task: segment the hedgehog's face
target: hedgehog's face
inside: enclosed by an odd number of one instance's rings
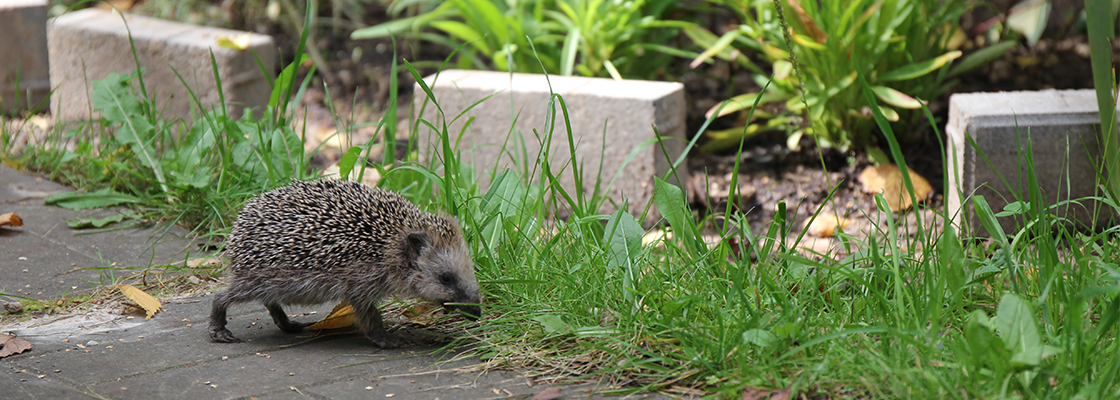
[[[481,316],[481,308],[477,305],[450,305],[446,303],[480,303],[477,281],[475,277],[473,263],[466,245],[461,239],[447,243],[441,243],[423,232],[416,232],[408,235],[407,245],[409,256],[415,269],[410,280],[416,297],[443,305],[449,312],[457,309],[470,319],[476,319]]]

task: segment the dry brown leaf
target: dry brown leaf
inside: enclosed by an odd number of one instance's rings
[[[32,348],[32,344],[28,341],[24,339],[9,335],[0,335],[0,358],[3,358],[12,355],[21,353]]]
[[[860,179],[863,191],[867,193],[882,193],[885,201],[891,211],[896,212],[907,210],[912,206],[911,199],[904,186],[900,169],[894,164],[884,164],[877,166],[869,166],[860,173]],[[908,167],[912,184],[914,188],[914,194],[918,201],[923,201],[933,189],[927,180],[912,169]]]
[[[806,220],[804,228],[809,235],[827,238],[832,237],[837,229],[842,230],[848,227],[851,222],[849,219],[826,213],[822,213],[810,220]]]
[[[125,284],[118,284],[116,287],[128,298],[136,303],[146,311],[146,319],[149,319],[161,310],[162,305],[161,305],[160,301],[146,292],[131,285]]]
[[[562,389],[559,387],[550,387],[545,389],[544,389],[534,395],[530,400],[553,400],[561,398]]]
[[[826,43],[828,36],[816,23],[814,19],[804,10],[796,0],[789,0],[787,3],[794,12],[800,22],[805,29],[808,36],[818,43],[822,44]]]
[[[0,226],[7,226],[18,227],[23,225],[22,220],[19,216],[15,215],[14,212],[7,212],[9,213],[0,214]]]
[[[789,400],[791,392],[790,388],[786,388],[778,391],[748,388],[743,393],[741,397],[742,400]]]
[[[336,305],[328,315],[321,320],[309,326],[308,329],[313,330],[336,329],[350,326],[354,323],[355,319],[353,314],[354,312],[353,306],[346,301],[344,300]]]
[[[418,304],[414,306],[406,309],[402,314],[406,317],[412,319],[418,317],[427,313],[436,307],[428,304]]]

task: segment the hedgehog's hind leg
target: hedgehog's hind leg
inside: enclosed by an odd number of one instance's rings
[[[275,324],[283,331],[289,333],[297,333],[310,324],[311,323],[298,323],[290,321],[282,306],[278,303],[267,303],[266,307],[270,313]]]
[[[231,304],[246,301],[235,294],[234,290],[227,290],[217,294],[213,300],[209,326],[209,335],[214,341],[226,343],[238,343],[243,341],[234,335],[226,327],[227,320],[226,319],[227,309]]]

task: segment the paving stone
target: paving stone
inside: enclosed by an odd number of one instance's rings
[[[12,114],[22,110],[30,109],[42,104],[45,109],[50,90],[46,27],[49,2],[45,0],[2,0],[0,4],[0,43],[0,114]]]
[[[474,163],[476,175],[484,186],[495,164],[499,171],[524,164],[521,160],[528,158],[530,167],[541,152],[542,144],[550,151],[550,164],[566,191],[574,196],[575,190],[567,133],[560,107],[556,107],[556,126],[550,141],[545,126],[551,91],[563,97],[571,124],[577,162],[583,176],[583,189],[590,194],[598,177],[604,186],[614,183],[607,195],[619,205],[628,197],[632,212],[639,213],[653,196],[653,176],[665,176],[670,160],[676,160],[685,146],[685,101],[683,87],[680,83],[576,77],[567,77],[481,71],[449,70],[425,78],[449,121],[466,110],[466,113],[447,126],[453,141],[472,117],[458,148],[463,159]],[[422,124],[418,132],[422,158],[433,161],[441,151],[438,134]],[[421,117],[440,129],[443,120],[430,102]],[[424,92],[417,88],[413,106],[417,112],[425,99]],[[663,138],[669,161],[656,143],[651,143],[658,132]],[[600,212],[610,212],[616,209],[608,202]],[[494,95],[471,109],[472,104],[492,95]],[[634,158],[624,166],[624,162],[632,153]],[[517,122],[511,135],[511,121]]]
[[[90,113],[88,98],[92,81],[103,78],[111,73],[132,73],[136,68],[129,41],[130,31],[140,64],[144,70],[144,83],[163,111],[165,119],[190,116],[193,100],[175,72],[180,74],[205,108],[209,109],[220,101],[211,63],[211,50],[217,64],[224,94],[231,115],[240,116],[244,107],[261,107],[267,104],[271,89],[252,52],[256,52],[265,66],[273,68],[276,63],[276,52],[271,36],[250,34],[249,50],[239,50],[217,46],[217,38],[222,35],[241,35],[245,32],[191,25],[127,14],[127,27],[119,14],[98,9],[87,9],[55,17],[47,27],[51,60],[50,81],[57,89],[51,110],[57,120],[68,121],[87,119]]]
[[[198,253],[198,245],[202,240],[188,238],[186,229],[175,227],[168,230],[166,226],[140,226],[93,234],[68,228],[67,220],[90,215],[101,216],[116,212],[112,210],[75,211],[43,204],[43,200],[53,194],[72,190],[44,179],[28,176],[6,166],[0,166],[0,212],[13,212],[23,220],[24,225],[20,227],[0,227],[0,292],[41,299],[55,298],[65,294],[84,291],[114,275],[128,274],[136,269],[124,270],[133,267],[145,268],[150,264],[159,265],[182,260],[189,254]],[[115,264],[118,270],[113,271],[102,269]]]
[[[1096,170],[1103,168],[1099,135],[1100,127],[1095,94],[1092,90],[1047,90],[1014,92],[953,94],[950,99],[950,117],[946,128],[950,191],[947,195],[947,210],[959,226],[980,234],[986,233],[976,216],[973,203],[969,196],[982,195],[996,213],[1018,198],[1029,202],[1028,165],[1025,158],[1028,140],[1033,150],[1031,154],[1039,187],[1050,206],[1065,200],[1101,195]],[[1056,215],[1071,217],[1083,224],[1104,223],[1113,216],[1113,211],[1100,208],[1099,202],[1082,202],[1082,205],[1066,204],[1055,208]],[[1005,232],[1012,233],[1022,225],[1014,216],[999,217],[1000,224]],[[975,142],[974,147],[966,137]]]
[[[79,388],[72,387],[51,377],[47,376],[40,378],[36,374],[28,372],[21,372],[21,369],[11,368],[5,368],[5,372],[0,377],[0,398],[9,399],[97,399]]]

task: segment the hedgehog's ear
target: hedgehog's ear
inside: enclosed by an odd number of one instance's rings
[[[429,246],[429,239],[427,234],[423,232],[412,232],[407,235],[405,245],[407,257],[411,260],[416,260],[419,256],[421,252]]]

